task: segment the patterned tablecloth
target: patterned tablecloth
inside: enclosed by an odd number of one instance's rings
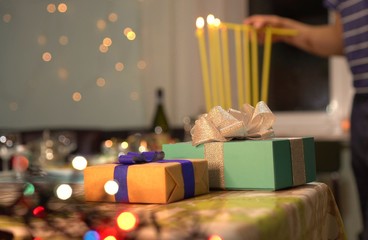
[[[275,192],[265,191],[213,191],[208,194],[174,203],[162,205],[150,204],[93,203],[59,203],[58,209],[83,209],[83,214],[95,214],[92,219],[96,220],[95,227],[100,223],[115,219],[117,214],[122,211],[129,211],[136,214],[140,223],[135,230],[126,234],[126,239],[226,239],[267,240],[271,239],[290,240],[304,239],[309,240],[346,239],[343,223],[337,206],[332,193],[326,184],[315,182],[301,186]],[[0,229],[10,230],[20,239],[25,239],[31,234],[42,239],[83,239],[83,235],[89,229],[81,219],[80,214],[76,217],[69,214],[67,218],[58,216],[59,225],[68,231],[59,231],[39,221],[30,228],[17,218],[2,216],[0,211]],[[0,204],[7,205],[12,199],[9,185],[0,186]],[[83,197],[81,185],[77,185],[73,188]],[[110,221],[109,226],[115,226]],[[103,216],[97,214],[103,212]]]

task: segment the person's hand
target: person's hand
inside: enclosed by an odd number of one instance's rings
[[[244,20],[244,24],[252,26],[258,31],[258,40],[263,43],[264,37],[264,31],[266,27],[282,28],[293,29],[298,30],[302,24],[291,19],[286,18],[275,15],[252,15]],[[287,41],[290,40],[290,36],[273,36],[272,39],[273,42],[283,41]]]

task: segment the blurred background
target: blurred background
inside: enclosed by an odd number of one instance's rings
[[[320,0],[302,1],[279,0],[275,1],[231,0],[110,0],[106,1],[88,0],[69,1],[17,0],[0,0],[0,150],[2,181],[15,180],[12,172],[23,168],[12,163],[17,155],[26,156],[34,171],[43,170],[66,173],[76,156],[84,156],[90,165],[114,160],[119,153],[157,149],[164,143],[190,140],[190,130],[196,118],[205,111],[205,103],[195,23],[197,17],[213,14],[223,22],[241,23],[248,14],[263,13],[276,14],[316,24],[329,22],[329,14]],[[338,56],[327,59],[315,57],[283,44],[274,44],[272,54],[270,76],[269,105],[277,118],[274,129],[277,136],[314,136],[316,140],[317,168],[319,180],[328,183],[332,188],[343,216],[349,239],[354,239],[360,228],[355,186],[351,174],[349,155],[349,120],[352,91],[350,75],[344,59]],[[156,96],[159,88],[161,92],[161,100]],[[155,116],[160,112],[165,118]]]

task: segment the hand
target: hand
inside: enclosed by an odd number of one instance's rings
[[[244,20],[244,24],[253,26],[257,31],[258,29],[258,38],[259,42],[263,42],[264,40],[264,31],[266,27],[283,28],[299,30],[303,25],[303,24],[293,20],[275,15],[252,15]],[[280,41],[285,42],[289,42],[291,37],[289,36],[275,36],[275,34],[272,38],[273,43],[274,42],[278,42]]]

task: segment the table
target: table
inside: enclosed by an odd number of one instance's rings
[[[88,224],[102,234],[115,234],[120,236],[115,239],[188,239],[226,239],[267,240],[271,239],[290,240],[305,239],[309,240],[346,239],[343,223],[337,206],[332,193],[325,183],[314,182],[300,186],[275,192],[269,191],[212,191],[208,194],[169,204],[133,204],[111,203],[86,203],[83,199],[83,184],[71,184],[77,200],[50,200],[48,204],[53,211],[42,218],[33,219],[29,229],[19,216],[24,215],[18,207],[18,216],[11,217],[2,215],[0,210],[0,229],[12,231],[16,239],[26,239],[31,234],[42,239],[83,239],[83,235],[89,230]],[[126,232],[119,230],[115,221],[118,214],[125,211],[132,213],[138,221],[133,230]],[[4,206],[14,201],[17,185],[0,183],[0,203]],[[85,236],[85,239],[98,239],[90,237]]]

